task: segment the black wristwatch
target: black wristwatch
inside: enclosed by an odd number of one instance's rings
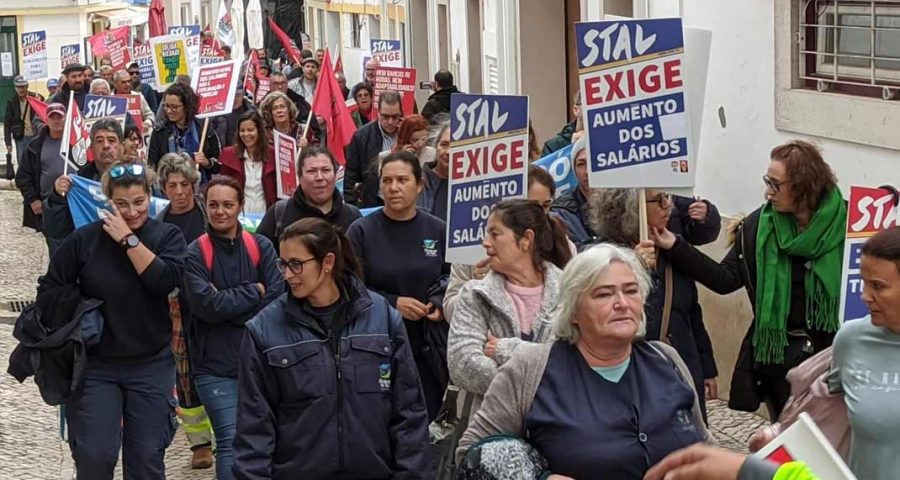
[[[135,234],[131,233],[122,238],[120,243],[123,249],[128,250],[136,247],[140,244],[140,240]]]

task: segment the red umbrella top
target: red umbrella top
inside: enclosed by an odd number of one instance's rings
[[[162,0],[152,0],[149,11],[148,24],[150,33],[150,37],[162,36],[167,34],[167,29],[165,17],[165,8]]]

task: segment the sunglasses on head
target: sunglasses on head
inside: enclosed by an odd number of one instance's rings
[[[139,164],[128,164],[126,165],[119,165],[112,167],[109,171],[110,178],[116,179],[121,177],[126,174],[133,177],[143,177],[145,174],[144,166]]]

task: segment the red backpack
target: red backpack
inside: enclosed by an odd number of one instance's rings
[[[254,235],[246,231],[242,231],[242,241],[250,257],[253,267],[257,268],[260,262],[260,248]],[[207,270],[211,273],[213,264],[213,247],[212,242],[208,234],[204,233],[198,239],[200,250]]]

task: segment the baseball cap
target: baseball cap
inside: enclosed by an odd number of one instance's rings
[[[47,82],[47,88],[49,89],[53,88],[57,88],[59,84],[59,80],[56,78],[49,78]]]
[[[19,75],[13,79],[14,86],[27,86],[28,82],[23,76]]]
[[[319,62],[313,57],[310,57],[302,59],[301,64],[301,65],[305,65],[307,63],[313,63],[317,66],[319,66]]]
[[[82,72],[88,68],[84,65],[78,63],[74,63],[67,66],[66,67],[62,72],[63,75],[67,75],[70,73],[78,71]]]
[[[47,110],[47,115],[48,117],[53,114],[65,115],[66,111],[66,107],[62,104],[57,102],[55,102],[48,105]]]

